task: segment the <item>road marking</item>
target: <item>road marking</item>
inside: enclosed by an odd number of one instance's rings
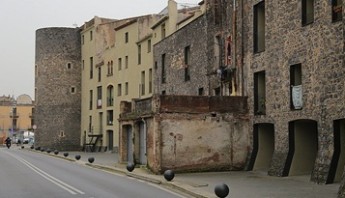
[[[85,193],[74,187],[52,176],[32,164],[24,159],[9,153],[8,154],[15,158],[22,163],[40,175],[44,178],[58,186],[65,190],[74,195],[79,193],[80,194],[85,194]]]

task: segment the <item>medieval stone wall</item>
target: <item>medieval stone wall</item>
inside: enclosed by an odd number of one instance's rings
[[[81,95],[81,61],[80,30],[77,28],[44,28],[36,30],[35,87],[36,97],[35,120],[37,127],[35,135],[35,145],[41,147],[48,147],[63,150],[72,150],[80,148],[80,117]]]

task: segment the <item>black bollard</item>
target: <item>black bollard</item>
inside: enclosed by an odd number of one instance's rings
[[[135,164],[131,162],[128,162],[126,168],[129,172],[132,172],[134,170],[135,166]]]
[[[173,171],[171,170],[166,170],[164,173],[164,178],[168,181],[174,180],[173,179],[175,175]]]
[[[58,155],[59,151],[57,150],[55,150],[54,153],[56,155]]]
[[[33,144],[30,148],[30,149],[34,149],[34,148]]]
[[[216,195],[220,198],[225,198],[229,193],[229,187],[225,184],[224,183],[216,185],[214,190]]]
[[[82,157],[80,155],[76,155],[75,158],[77,160],[78,160]]]
[[[22,149],[24,149],[24,146],[21,146]]]
[[[89,163],[93,163],[95,159],[93,158],[95,157],[89,157],[88,159]]]
[[[40,151],[43,152],[46,150],[43,148],[41,148]]]
[[[49,154],[50,152],[51,154],[51,150],[48,148],[46,152]]]
[[[68,151],[67,153],[66,151],[63,155],[66,157],[69,155]]]

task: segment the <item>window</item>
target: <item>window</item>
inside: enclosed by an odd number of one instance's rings
[[[122,59],[120,58],[118,58],[118,70],[120,71],[122,68]]]
[[[263,1],[254,6],[254,53],[256,53],[261,52],[265,50],[265,2]]]
[[[125,43],[128,43],[129,41],[129,33],[127,31],[125,34]]]
[[[59,136],[60,137],[65,137],[65,133],[64,130],[60,130],[59,133],[58,137]]]
[[[141,86],[141,91],[140,95],[145,95],[145,71],[142,71],[141,74],[141,85],[140,88]]]
[[[108,110],[107,113],[107,125],[113,125],[113,110]]]
[[[265,115],[266,113],[266,94],[265,75],[265,71],[260,71],[262,72],[258,72],[254,73],[254,114],[257,115]]]
[[[83,59],[82,61],[82,70],[84,70],[85,65],[85,61]]]
[[[93,57],[90,57],[90,79],[94,78],[93,77]]]
[[[71,69],[72,67],[71,63],[67,63],[66,67],[68,68],[66,69]]]
[[[94,32],[90,31],[90,41],[94,40],[93,39],[93,33]]]
[[[152,69],[149,69],[149,93],[152,93]]]
[[[129,85],[127,81],[125,84],[125,95],[128,95],[129,91]]]
[[[162,39],[166,37],[166,29],[165,24],[162,24],[161,27],[161,37]]]
[[[89,116],[89,133],[93,133],[92,120],[92,116]]]
[[[147,51],[148,53],[151,52],[151,39],[149,39],[147,45]]]
[[[102,108],[102,86],[98,86],[97,89],[97,106],[98,110],[100,108]]]
[[[128,60],[129,62],[128,56],[125,56],[125,67],[127,70],[128,67],[128,63],[129,65]]]
[[[112,85],[109,85],[107,88],[107,106],[113,106],[114,100],[114,89]]]
[[[89,110],[92,110],[93,102],[93,90],[90,90],[89,95]]]
[[[303,100],[302,94],[303,96],[302,87],[302,77],[301,64],[298,64],[290,66],[290,108],[294,110],[301,109],[302,109],[303,105]]]
[[[220,24],[221,20],[221,12],[222,14],[221,10],[221,6],[220,8],[221,4],[220,5],[219,0],[214,0],[214,20],[215,24],[218,24],[216,25]]]
[[[302,0],[302,24],[303,26],[305,25],[309,25],[307,24],[313,23],[314,19],[314,0]]]
[[[185,75],[185,81],[189,81],[190,79],[190,71],[189,67],[190,59],[189,61],[190,57],[190,46],[186,46],[188,47],[185,47],[184,52],[184,59]]]
[[[141,63],[141,45],[138,45],[138,65],[142,64]]]
[[[341,21],[342,19],[342,1],[344,0],[332,0],[332,22],[334,22]]]
[[[84,45],[85,39],[84,35],[82,35],[82,45]]]
[[[121,96],[122,94],[122,88],[121,84],[118,84],[118,86],[117,90],[118,94],[116,95]]]
[[[110,73],[112,76],[113,74],[113,61],[111,60]]]
[[[214,89],[214,95],[216,96],[220,96],[220,87],[218,87]]]
[[[166,77],[165,64],[165,60],[166,62],[165,57],[167,55],[163,54],[162,55],[161,59],[162,63],[161,62],[162,66],[162,74],[161,72],[162,83],[166,83]]]
[[[70,89],[70,91],[72,94],[76,93],[76,89],[73,85]]]
[[[204,88],[199,88],[198,90],[198,94],[199,96],[203,96],[204,94]]]
[[[98,82],[101,82],[101,67],[99,65],[98,70]]]

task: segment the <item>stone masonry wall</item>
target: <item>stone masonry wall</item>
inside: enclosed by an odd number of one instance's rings
[[[36,95],[35,122],[37,126],[35,138],[36,138],[35,146],[63,150],[74,150],[80,148],[80,117],[81,95],[81,61],[80,30],[77,28],[45,28],[36,30],[36,58],[35,89]]]
[[[315,1],[314,10],[314,22],[305,26],[301,25],[301,1],[294,0],[290,1],[265,1],[265,50],[260,53],[253,53],[253,8],[260,0],[251,1],[245,0],[243,4],[243,28],[244,66],[248,72],[248,82],[247,91],[250,114],[254,116],[253,123],[273,123],[275,128],[275,148],[269,174],[281,177],[289,149],[288,138],[288,122],[301,119],[310,119],[318,122],[318,151],[311,179],[318,183],[326,183],[334,148],[333,133],[333,120],[345,118],[345,86],[344,47],[343,22],[331,22],[331,5],[326,1]],[[301,64],[302,72],[303,100],[303,110],[290,110],[290,65]],[[254,72],[265,71],[266,101],[266,115],[254,115],[254,81]]]

